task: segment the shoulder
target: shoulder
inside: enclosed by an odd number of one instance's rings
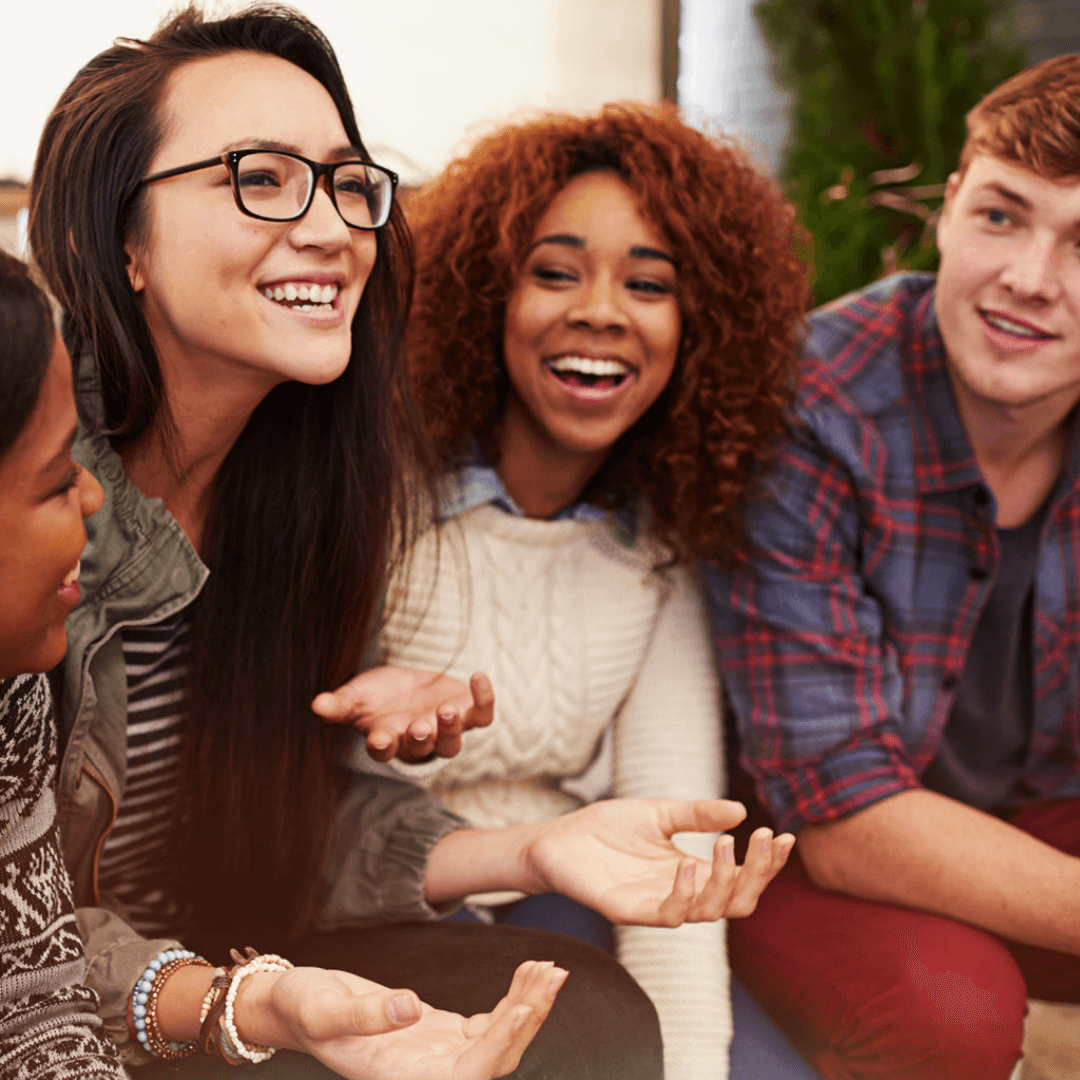
[[[906,394],[904,370],[908,344],[915,333],[916,321],[930,299],[935,281],[934,275],[919,273],[897,273],[813,311],[810,316],[803,368],[804,383],[799,402],[801,412],[812,412],[817,406],[831,402],[871,415],[887,409]]]
[[[26,674],[0,681],[0,718],[5,736],[0,746],[0,803],[7,803],[15,799],[34,798],[43,781],[55,750],[55,727],[49,683],[43,674]]]

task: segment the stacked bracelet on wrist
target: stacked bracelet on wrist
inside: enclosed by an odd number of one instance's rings
[[[179,968],[191,965],[212,966],[193,952],[181,949],[161,951],[150,963],[139,978],[130,999],[131,1015],[131,1024],[138,1042],[154,1056],[166,1060],[176,1060],[195,1054],[199,1044],[194,1040],[179,1042],[168,1042],[162,1036],[158,1026],[157,1009],[158,999],[168,977]]]
[[[244,978],[259,971],[286,971],[294,965],[276,954],[259,955],[253,948],[247,947],[245,956],[232,949],[233,967],[228,973],[222,968],[217,969],[210,988],[203,1002],[199,1042],[205,1052],[219,1056],[232,1065],[266,1062],[276,1052],[276,1048],[244,1043],[237,1032],[235,1021],[235,1004],[240,985]]]

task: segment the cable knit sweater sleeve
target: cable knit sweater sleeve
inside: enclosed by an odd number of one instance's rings
[[[0,910],[0,1080],[122,1080],[126,1075],[112,1047],[101,1034],[101,1023],[95,1013],[96,995],[82,984],[85,962],[72,908],[70,885],[61,856],[55,819],[56,736],[48,682],[42,675],[25,675],[0,681]]]
[[[616,720],[614,766],[615,794],[621,797],[679,799],[716,798],[723,791],[720,693],[698,582],[691,572],[682,567],[672,573],[673,588],[659,614],[654,636],[640,673]],[[729,978],[723,921],[718,923],[690,924],[675,929],[631,926],[617,927],[618,957],[654,1002],[659,1017],[665,1047],[665,1080],[726,1080],[732,1028]],[[679,846],[700,857],[711,858],[711,842],[701,835],[679,839]]]

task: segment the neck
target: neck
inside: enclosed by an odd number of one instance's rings
[[[256,406],[270,389],[267,385],[253,386],[250,380],[212,381],[187,367],[169,366],[162,362],[164,397],[168,405],[168,418],[157,418],[142,436],[119,451],[128,477],[144,495],[160,498],[198,551],[201,546],[214,481],[223,462],[243,430]]]
[[[501,479],[509,494],[528,517],[548,519],[578,499],[604,462],[608,451],[573,451],[554,444],[540,431],[528,416],[517,415],[525,410],[512,399],[507,404],[503,419],[498,470]]]
[[[978,465],[998,504],[998,527],[1012,528],[1023,524],[1043,502],[1060,475],[1073,432],[1075,399],[1050,398],[1022,406],[1011,407],[978,399],[953,381],[960,416],[974,450]]]

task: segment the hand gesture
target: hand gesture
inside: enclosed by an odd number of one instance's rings
[[[494,695],[487,675],[474,673],[468,686],[445,674],[387,666],[368,669],[334,691],[319,694],[312,703],[313,711],[330,723],[348,723],[367,736],[367,752],[376,761],[388,761],[396,755],[403,761],[414,762],[430,756],[453,757],[460,751],[463,731],[491,724],[494,714]]]
[[[531,891],[558,891],[602,913],[613,923],[668,926],[751,915],[764,888],[784,865],[796,839],[790,833],[774,838],[770,829],[757,829],[751,838],[744,865],[735,865],[733,838],[727,834],[716,839],[711,863],[685,855],[669,839],[678,832],[714,832],[733,828],[746,816],[742,804],[726,800],[706,800],[690,802],[632,800],[603,800],[537,826],[538,834],[526,850],[526,865],[533,876]]]
[[[264,977],[259,985],[254,976],[244,981],[253,985],[250,996],[240,995],[236,1007],[236,1025],[243,1039],[302,1050],[349,1080],[489,1080],[512,1072],[548,1013],[568,973],[548,963],[529,961],[517,968],[508,992],[491,1013],[465,1017],[424,1005],[409,991],[393,991],[349,973],[315,968],[298,968]],[[391,1021],[390,1012],[407,1013],[411,1004],[411,1014]],[[397,1010],[386,1008],[391,998],[397,1002]]]

